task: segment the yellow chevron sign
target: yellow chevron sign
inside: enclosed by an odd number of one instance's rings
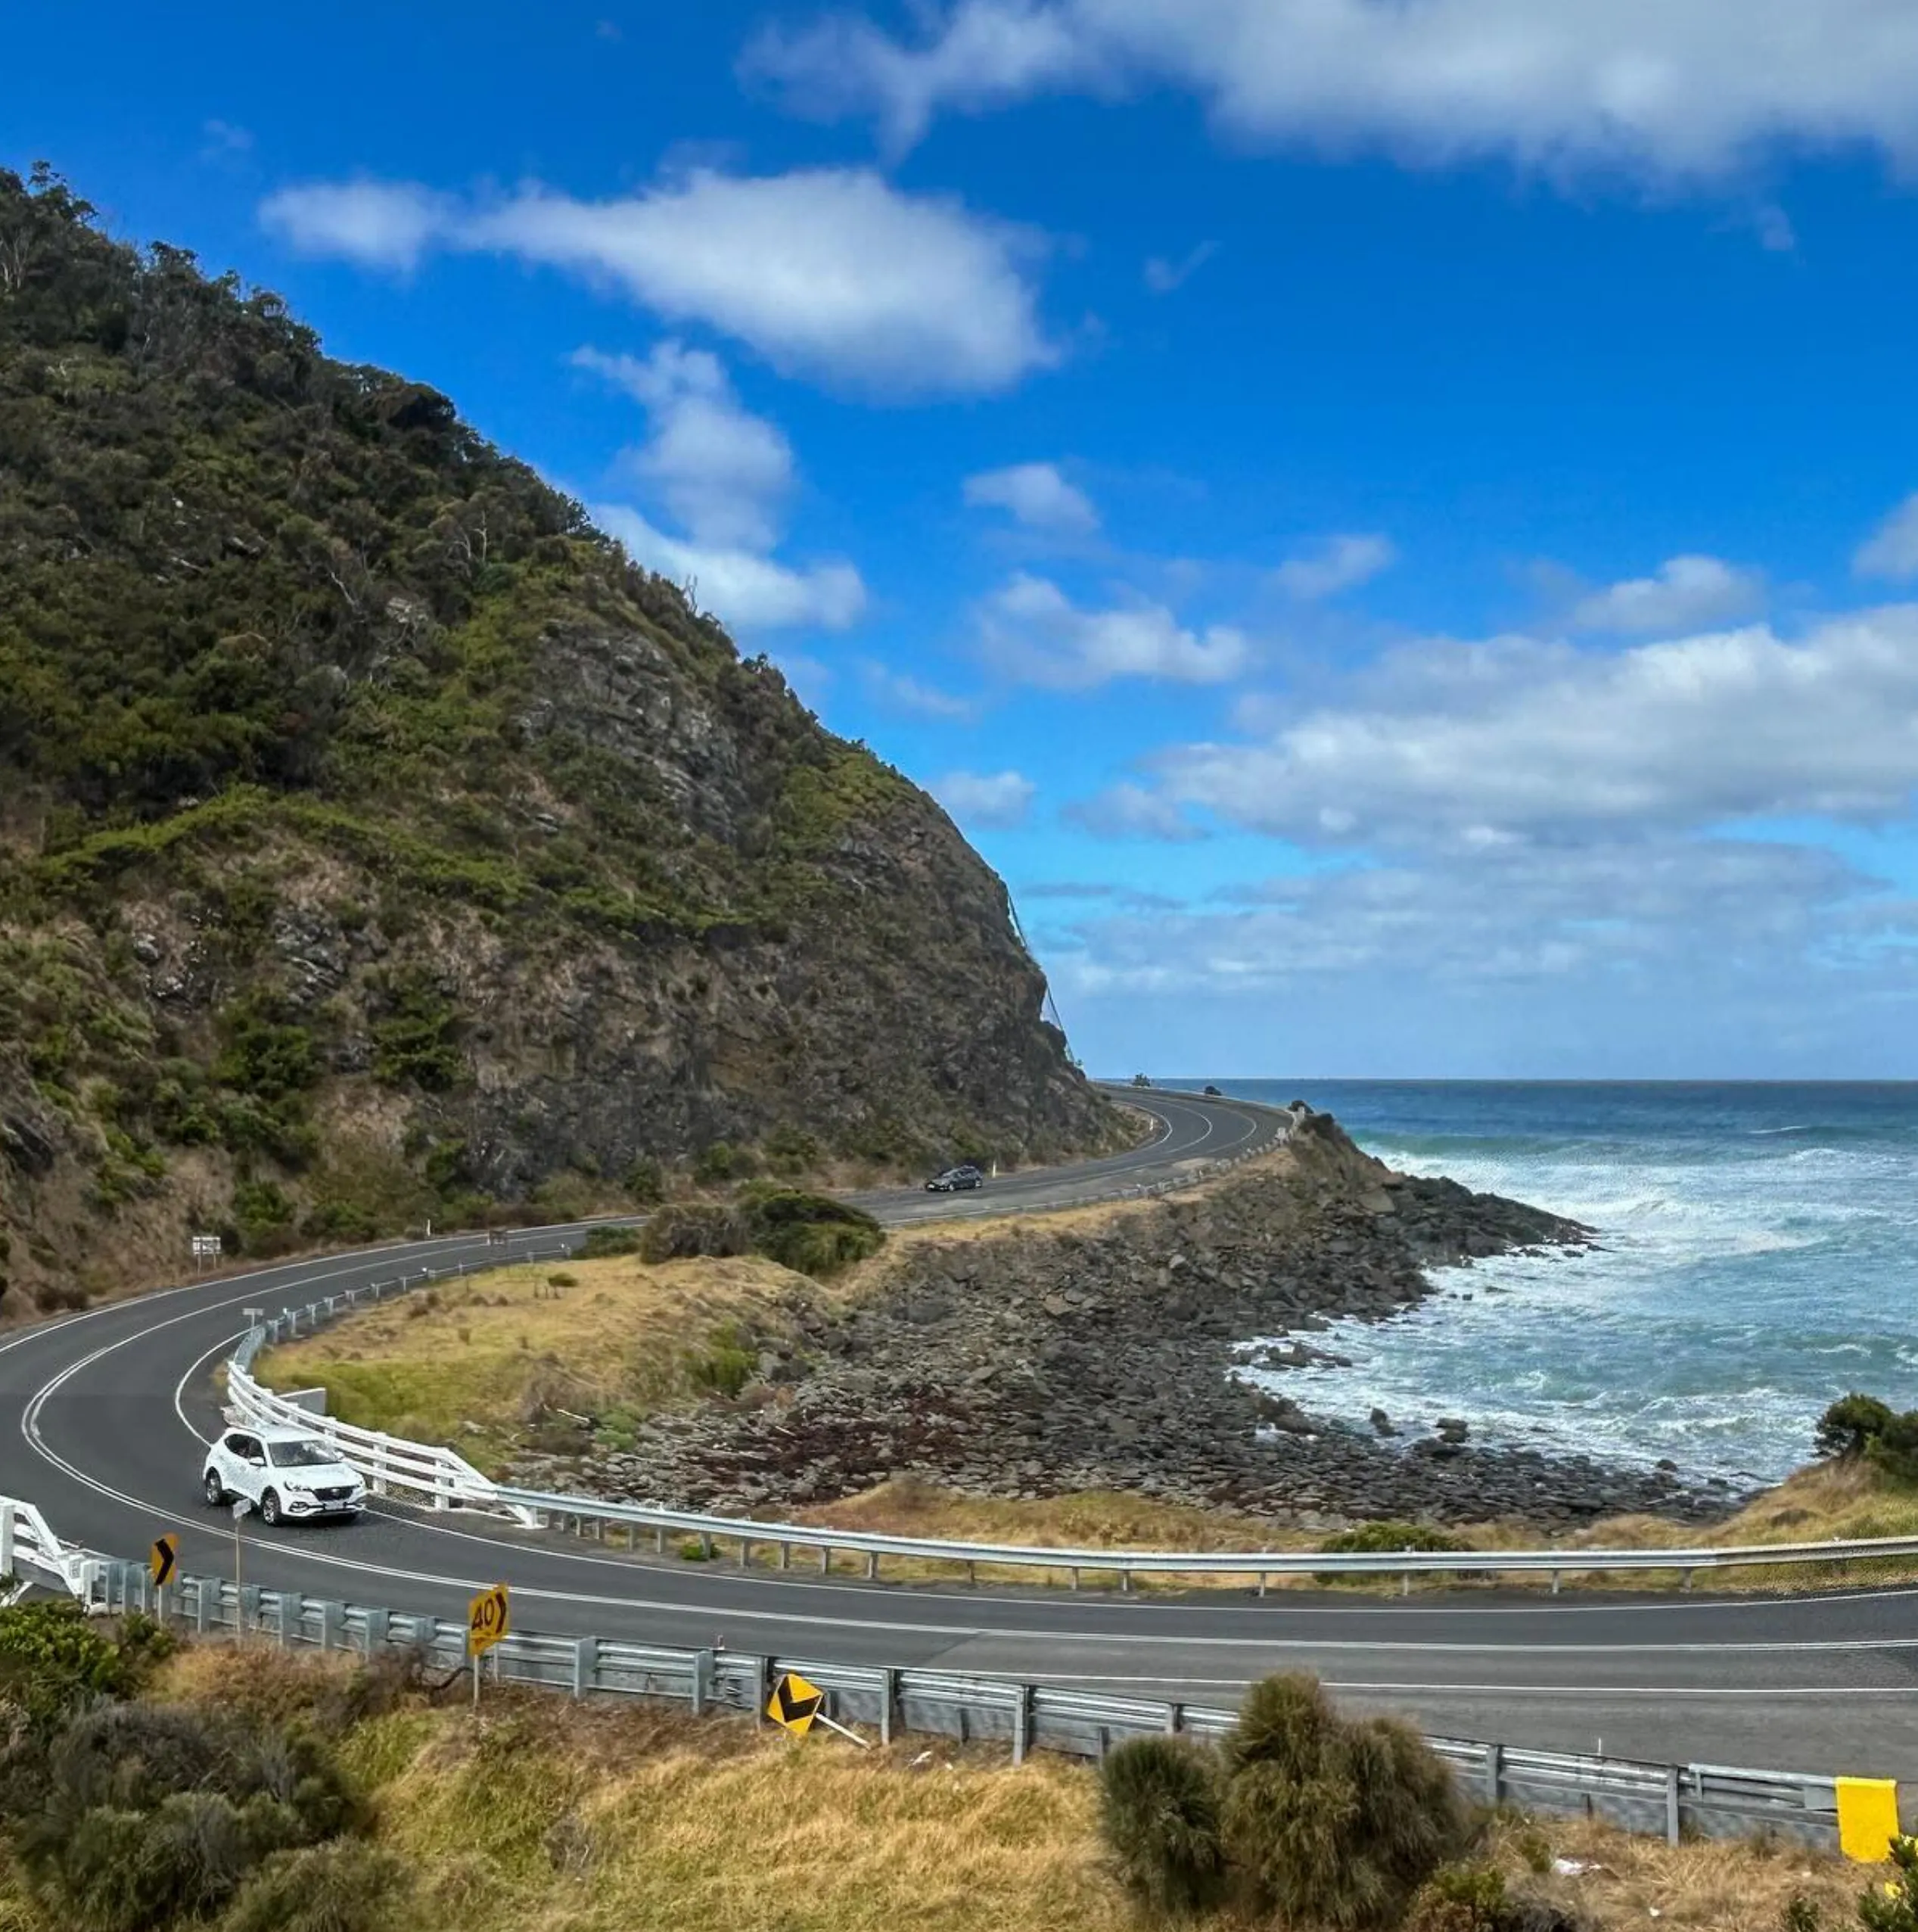
[[[796,1735],[804,1736],[819,1715],[825,1700],[825,1693],[803,1677],[794,1672],[784,1673],[776,1681],[766,1708],[767,1716]]]

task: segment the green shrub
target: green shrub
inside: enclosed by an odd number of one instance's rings
[[[1863,1893],[1858,1903],[1859,1923],[1866,1932],[1918,1932],[1918,1838],[1902,1836],[1892,1839],[1889,1851],[1895,1878]]]
[[[138,1670],[138,1654],[117,1641],[109,1631],[88,1619],[73,1601],[62,1600],[21,1604],[0,1609],[0,1691],[38,1722],[58,1719],[90,1698],[123,1696],[134,1688]]]
[[[1474,1864],[1443,1867],[1419,1890],[1404,1922],[1404,1932],[1512,1932],[1513,1909],[1503,1874],[1494,1865]]]
[[[242,1246],[250,1253],[263,1253],[285,1245],[285,1237],[295,1219],[295,1206],[278,1184],[269,1181],[244,1181],[235,1186],[232,1207],[232,1220]]]
[[[729,1397],[737,1396],[757,1373],[757,1356],[748,1339],[736,1327],[729,1324],[717,1330],[707,1348],[688,1357],[686,1366],[689,1380],[698,1388]]]
[[[692,1165],[694,1178],[703,1185],[719,1185],[731,1181],[749,1177],[757,1166],[748,1150],[736,1148],[723,1140],[710,1143],[698,1152]]]
[[[1895,1480],[1902,1483],[1918,1484],[1918,1411],[1892,1416],[1867,1451],[1869,1459]]]
[[[1895,1416],[1888,1405],[1876,1398],[1854,1391],[1831,1404],[1817,1423],[1814,1439],[1816,1451],[1820,1457],[1854,1459],[1866,1454],[1882,1436]]]
[[[1349,1932],[1396,1924],[1415,1891],[1466,1842],[1466,1812],[1449,1771],[1410,1727],[1385,1718],[1350,1722],[1339,1719],[1315,1680],[1302,1674],[1270,1677],[1251,1688],[1225,1752],[1228,1772],[1222,1813],[1227,1853],[1246,1876],[1259,1904],[1285,1923],[1309,1924]]]
[[[316,1204],[300,1221],[300,1233],[304,1239],[318,1243],[359,1243],[372,1240],[382,1230],[375,1218],[358,1204],[331,1199]]]
[[[1823,1932],[1823,1915],[1817,1903],[1803,1894],[1794,1894],[1786,1902],[1781,1915],[1781,1932]]]
[[[665,1174],[660,1162],[648,1156],[639,1156],[628,1165],[621,1182],[629,1197],[638,1206],[654,1206],[664,1199]]]
[[[1446,1551],[1459,1548],[1456,1538],[1428,1524],[1398,1520],[1387,1520],[1362,1523],[1329,1538],[1321,1545],[1321,1552],[1326,1554]],[[1315,1573],[1315,1581],[1329,1587],[1348,1579],[1342,1573],[1328,1571]]]
[[[311,1734],[191,1710],[126,1703],[104,1706],[70,1719],[47,1751],[42,1801],[14,1832],[18,1862],[45,1909],[76,1932],[140,1932],[219,1911],[256,1867],[272,1855],[329,1839],[359,1823],[358,1806],[325,1745]]]
[[[270,1856],[245,1882],[220,1924],[220,1932],[402,1932],[410,1877],[396,1859],[362,1842],[346,1840]]]
[[[639,1251],[644,1261],[655,1264],[673,1259],[701,1256],[732,1256],[747,1252],[751,1245],[749,1230],[742,1216],[732,1207],[726,1204],[681,1202],[663,1206],[648,1219],[639,1236]]]
[[[1227,1874],[1220,1820],[1220,1767],[1216,1754],[1180,1738],[1149,1737],[1130,1739],[1111,1752],[1100,1767],[1102,1831],[1127,1889],[1152,1911],[1170,1917],[1192,1914],[1217,1904],[1223,1895]]]
[[[642,1252],[642,1232],[636,1227],[623,1225],[602,1225],[591,1228],[574,1252],[574,1258],[581,1260],[603,1259],[633,1255]]]
[[[798,1272],[823,1280],[877,1252],[884,1243],[884,1231],[874,1218],[860,1209],[832,1197],[796,1190],[763,1187],[748,1190],[739,1201],[752,1250]]]

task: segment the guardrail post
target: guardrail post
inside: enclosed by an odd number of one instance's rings
[[[868,1552],[866,1570],[866,1578],[869,1582],[878,1581],[879,1575],[879,1556],[876,1551]]]
[[[209,1582],[205,1578],[194,1579],[196,1602],[196,1628],[198,1634],[205,1635],[210,1629],[211,1624]]]
[[[1682,1573],[1681,1589],[1686,1592],[1693,1590],[1695,1571],[1687,1567]]]
[[[696,1716],[704,1713],[710,1698],[714,1654],[711,1649],[701,1649],[695,1652],[692,1685],[692,1714]]]
[[[1183,1706],[1179,1702],[1169,1702],[1166,1707],[1166,1715],[1164,1728],[1167,1735],[1177,1735],[1183,1728]]]
[[[576,1700],[581,1699],[596,1682],[599,1639],[589,1636],[576,1640],[573,1665],[572,1694]]]
[[[897,1697],[898,1671],[894,1668],[887,1667],[881,1671],[880,1706],[878,1724],[881,1745],[889,1745],[893,1739],[894,1722]]]
[[[782,1571],[790,1569],[791,1554],[791,1545],[787,1542],[782,1542],[779,1547],[778,1566]]]
[[[235,1633],[242,1635],[250,1626],[257,1629],[260,1622],[261,1588],[255,1585],[247,1585],[241,1589],[236,1606]]]
[[[1027,1753],[1030,1725],[1032,1686],[1024,1683],[1015,1686],[1013,1711],[1012,1762],[1015,1766],[1023,1764]]]
[[[365,1613],[365,1655],[369,1663],[377,1651],[385,1649],[389,1640],[391,1614],[388,1609],[368,1609]]]
[[[340,1641],[343,1625],[345,1606],[341,1602],[325,1599],[320,1605],[321,1616],[320,1647],[326,1652],[341,1647]]]
[[[1680,1841],[1680,1769],[1676,1766],[1667,1766],[1665,1794],[1666,1837],[1668,1843],[1676,1846]]]
[[[1120,1573],[1121,1594],[1130,1593],[1132,1588],[1132,1572],[1127,1569],[1122,1569]]]
[[[1550,1594],[1555,1596],[1560,1594],[1561,1582],[1561,1572],[1556,1569],[1552,1571],[1550,1577]]]
[[[832,1552],[830,1545],[821,1545],[819,1550],[819,1570],[822,1575],[829,1573]]]
[[[751,1561],[751,1554],[753,1545],[751,1540],[742,1537],[739,1541],[738,1564],[740,1568],[743,1570],[750,1567]]]
[[[277,1636],[278,1645],[282,1650],[290,1647],[291,1641],[287,1611],[288,1596],[285,1591],[276,1593],[276,1610]]]
[[[1494,1743],[1487,1745],[1486,1779],[1487,1803],[1495,1809],[1501,1802],[1503,1750],[1500,1744]]]

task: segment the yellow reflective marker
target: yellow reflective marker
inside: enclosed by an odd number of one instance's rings
[[[1901,1831],[1896,1781],[1842,1778],[1835,1780],[1841,1849],[1846,1857],[1858,1862],[1883,1862],[1888,1858],[1891,1840]]]
[[[767,1716],[797,1736],[804,1736],[819,1716],[825,1702],[825,1693],[798,1674],[788,1672],[776,1679],[766,1709]]]
[[[149,1570],[155,1588],[163,1588],[171,1580],[176,1566],[179,1544],[177,1535],[169,1532],[157,1538],[151,1546],[149,1556]]]
[[[508,1586],[500,1583],[473,1597],[468,1609],[468,1647],[469,1656],[477,1658],[510,1634],[510,1607]]]

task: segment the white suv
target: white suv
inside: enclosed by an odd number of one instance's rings
[[[203,1476],[207,1504],[216,1507],[241,1498],[253,1504],[266,1524],[276,1525],[284,1520],[358,1515],[365,1506],[365,1489],[359,1473],[324,1442],[294,1429],[228,1430],[210,1446]]]

